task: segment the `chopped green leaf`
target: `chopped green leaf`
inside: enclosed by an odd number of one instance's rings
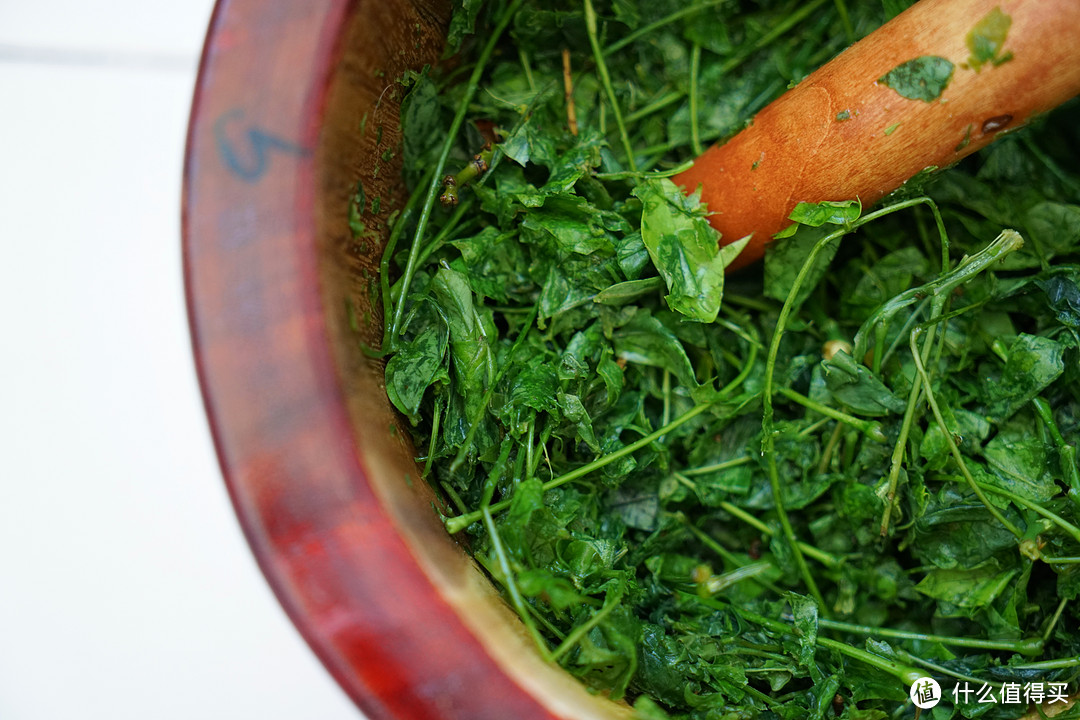
[[[712,322],[716,318],[722,299],[725,266],[731,261],[719,249],[719,233],[709,224],[696,196],[687,196],[670,179],[647,180],[632,191],[642,201],[641,235],[653,263],[659,271],[669,290],[666,300],[671,309],[699,322]]]
[[[966,36],[966,44],[971,54],[967,62],[974,70],[979,71],[984,64],[988,62],[996,66],[1012,59],[1012,53],[1002,53],[1012,21],[1012,17],[1003,12],[1000,7],[995,7],[976,23]]]
[[[877,80],[878,82],[891,88],[904,98],[929,102],[939,98],[950,83],[955,68],[954,64],[944,57],[936,56],[920,56],[899,65]]]

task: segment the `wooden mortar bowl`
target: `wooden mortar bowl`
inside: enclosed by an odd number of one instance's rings
[[[198,372],[219,460],[237,513],[263,572],[292,620],[340,685],[371,719],[539,720],[629,717],[629,708],[590,694],[568,674],[541,661],[517,620],[467,554],[445,531],[431,506],[438,500],[420,477],[409,435],[384,394],[382,362],[365,357],[360,342],[377,347],[382,333],[377,278],[387,215],[405,200],[400,183],[397,76],[438,61],[449,13],[448,2],[416,0],[220,0],[213,15],[193,103],[184,182],[183,231],[188,307]],[[360,179],[370,199],[381,196],[383,231],[369,242],[355,242],[347,224],[349,202]],[[397,151],[395,159],[381,159],[387,147]]]
[[[366,357],[360,345],[378,346],[382,333],[378,289],[379,262],[388,214],[406,199],[399,184],[400,156],[382,158],[400,139],[395,77],[438,61],[449,13],[446,0],[219,0],[212,19],[193,103],[186,158],[182,220],[188,309],[199,377],[219,459],[238,516],[260,566],[291,619],[339,684],[372,720],[595,720],[631,717],[628,706],[589,694],[571,675],[541,661],[521,625],[463,549],[444,530],[432,506],[439,502],[420,476],[406,428],[385,397],[382,362]],[[347,224],[349,202],[361,179],[369,199],[380,196],[382,229],[371,241],[356,242]]]

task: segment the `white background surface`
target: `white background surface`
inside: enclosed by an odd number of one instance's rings
[[[179,203],[184,134],[198,57],[212,4],[209,0],[0,1],[0,452],[0,719],[4,720],[343,719],[362,718],[303,643],[272,596],[242,538],[221,481],[198,394],[187,333],[180,264]]]

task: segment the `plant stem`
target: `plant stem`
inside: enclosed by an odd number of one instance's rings
[[[704,150],[702,146],[699,129],[698,106],[698,78],[700,69],[701,51],[701,44],[696,42],[692,46],[689,83],[689,109],[690,115],[691,149],[695,156],[701,155]]]
[[[391,294],[391,288],[389,278],[389,269],[394,251],[406,224],[412,214],[421,195],[421,190],[419,186],[411,194],[394,224],[384,249],[380,262],[380,286],[382,299],[384,319],[383,326],[383,339],[381,345],[381,351],[383,355],[393,351],[392,316],[394,305]]]
[[[1051,620],[1043,634],[1042,639],[1044,643],[1048,640],[1061,616],[1068,599],[1063,597],[1060,601],[1056,610]]]
[[[966,257],[951,271],[919,287],[909,289],[884,303],[865,321],[856,334],[852,356],[858,360],[864,357],[868,348],[870,330],[885,322],[901,309],[930,296],[944,296],[973,278],[1007,255],[1023,246],[1023,238],[1014,230],[1003,230],[999,236],[982,250],[974,255]],[[915,198],[883,209],[862,218],[858,223],[902,207],[931,202],[925,198]]]
[[[680,473],[685,476],[689,477],[716,472],[744,465],[753,460],[748,456],[741,457],[705,466],[681,470]]]
[[[901,665],[889,659],[826,637],[818,636],[816,642],[823,647],[831,649],[868,664],[892,675],[909,686],[926,675],[911,667]]]
[[[621,591],[613,592],[605,599],[603,607],[598,611],[586,622],[573,628],[551,655],[552,660],[557,660],[581,640],[584,636],[601,622],[618,604],[622,598],[623,592]]]
[[[790,30],[821,6],[827,0],[813,0],[789,15],[785,16],[783,20],[771,28],[770,31],[760,37],[753,43],[744,47],[721,66],[718,72],[719,76],[725,75],[740,65],[754,53],[765,47]]]
[[[708,409],[712,403],[701,403],[658,430],[618,450],[603,456],[591,462],[544,483],[542,488],[546,491],[560,486],[577,479],[605,466],[650,444],[662,436],[676,429]],[[446,519],[445,524],[448,531],[452,534],[459,532],[481,518],[480,510]],[[501,511],[510,505],[511,497],[492,504],[489,508],[495,512]]]
[[[530,90],[530,92],[536,93],[536,85],[534,79],[530,60],[523,47],[519,46],[518,49],[519,59]]]
[[[861,625],[823,619],[819,619],[819,625],[823,627],[856,634],[880,637],[936,642],[950,646],[1009,651],[1027,654],[1032,653],[1036,643],[1041,648],[1042,642],[1033,643],[1025,640],[1019,641],[1002,641],[982,640],[971,638],[961,638],[902,631],[892,629]]]
[[[1032,400],[1032,404],[1051,436],[1058,449],[1059,461],[1063,478],[1070,489],[1067,495],[1075,504],[1080,505],[1080,470],[1077,463],[1077,451],[1076,447],[1068,443],[1063,436],[1057,423],[1054,418],[1052,409],[1042,397],[1037,397]]]
[[[546,660],[552,660],[551,651],[536,627],[517,588],[509,562],[499,536],[488,506],[483,506],[480,512],[492,543],[493,548],[498,560],[501,572],[504,577],[507,589],[511,597],[511,601],[536,644],[542,657]]]
[[[899,435],[896,441],[890,461],[890,469],[887,482],[886,506],[883,512],[880,528],[880,534],[884,539],[888,534],[889,526],[896,502],[900,473],[909,435],[914,419],[915,412],[922,397],[922,376],[917,374],[913,380]],[[922,347],[923,363],[927,362],[932,347],[937,325],[932,323],[927,332],[927,337]],[[931,313],[932,317],[940,313],[942,304],[939,298],[935,298]]]
[[[684,7],[660,19],[638,29],[608,46],[603,51],[604,57],[613,54],[643,36],[661,27],[706,8],[726,3],[728,0],[708,0],[699,4]]]
[[[651,114],[680,101],[686,94],[678,91],[671,91],[642,107],[630,113],[626,117],[627,123],[633,123]]]
[[[791,549],[801,576],[811,594],[817,602],[822,614],[828,614],[823,597],[809,568],[784,506],[775,447],[775,433],[773,423],[773,388],[775,369],[781,340],[800,289],[817,257],[829,243],[837,240],[850,229],[845,227],[827,235],[814,245],[794,281],[779,315],[767,357],[764,384],[762,392],[763,411],[762,422],[762,453],[766,459],[769,478],[777,514],[785,537]]]
[[[721,501],[719,507],[738,519],[771,537],[774,535],[774,530],[759,519],[727,501]],[[800,541],[799,546],[802,552],[830,568],[838,567],[841,563],[837,558],[811,545]]]
[[[430,472],[438,436],[440,420],[440,402],[441,398],[436,397],[434,404],[434,410],[431,433],[427,456],[425,460],[424,475],[425,478],[430,477]]]
[[[618,102],[597,36],[597,20],[595,11],[591,0],[584,0],[584,11],[587,33],[598,72],[609,101],[624,150],[630,169],[636,172],[637,168],[634,151],[627,132],[621,109]]]
[[[841,18],[847,40],[849,44],[855,42],[856,38],[854,29],[850,19],[845,0],[835,0],[834,3]]]
[[[864,420],[817,402],[808,397],[789,388],[778,388],[776,392],[812,411],[821,414],[845,424],[861,432],[875,442],[885,442],[887,439],[879,422]]]
[[[923,331],[921,325],[912,331],[909,343],[918,374],[922,379],[925,389],[927,401],[940,428],[952,455],[964,477],[978,498],[994,518],[1019,539],[1024,535],[991,504],[971,474],[953,438],[952,433],[945,422],[933,392],[920,354],[916,348],[916,341]]]
[[[645,179],[654,178],[664,178],[671,177],[687,170],[693,165],[693,160],[689,160],[673,168],[667,170],[655,171],[623,171],[603,173],[596,173],[592,176],[601,180],[613,180],[637,178]]]
[[[405,300],[415,272],[420,248],[435,201],[442,183],[442,174],[459,131],[469,108],[469,104],[478,87],[481,76],[503,32],[517,12],[524,0],[513,0],[492,31],[481,51],[457,108],[430,179],[414,236],[414,239],[402,278],[402,289],[389,327],[391,342],[395,339],[403,315]]]
[[[991,493],[1000,495],[1025,508],[1035,512],[1051,521],[1080,543],[1080,528],[1072,524],[1035,502],[999,487],[974,481],[978,487]]]
[[[1080,655],[1077,656],[1037,662],[1010,666],[1011,669],[1024,670],[1046,670],[1065,669],[1080,668]]]
[[[895,677],[908,685],[925,676],[925,674],[913,668],[901,665],[892,660],[846,644],[818,635],[815,643],[822,647],[831,649],[875,667]],[[689,593],[681,592],[684,597],[692,597],[705,606],[719,610],[732,612],[755,624],[773,631],[789,635],[796,635],[795,629],[788,623],[763,616],[740,607],[735,607],[712,598],[696,596]]]
[[[900,649],[895,649],[896,653],[904,658],[908,661],[928,668],[940,674],[952,677],[969,682],[984,684],[998,688],[1002,687],[1002,683],[978,678],[970,675],[962,674],[940,665],[918,657]]]

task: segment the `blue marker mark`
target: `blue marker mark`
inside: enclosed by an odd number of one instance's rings
[[[257,126],[249,126],[243,136],[247,141],[247,149],[238,153],[237,145],[229,139],[227,129],[234,120],[241,120],[244,112],[238,108],[223,114],[214,122],[213,130],[218,152],[227,168],[240,179],[250,183],[258,182],[268,169],[270,152],[278,151],[297,156],[306,156],[311,153],[306,148],[264,131]]]

